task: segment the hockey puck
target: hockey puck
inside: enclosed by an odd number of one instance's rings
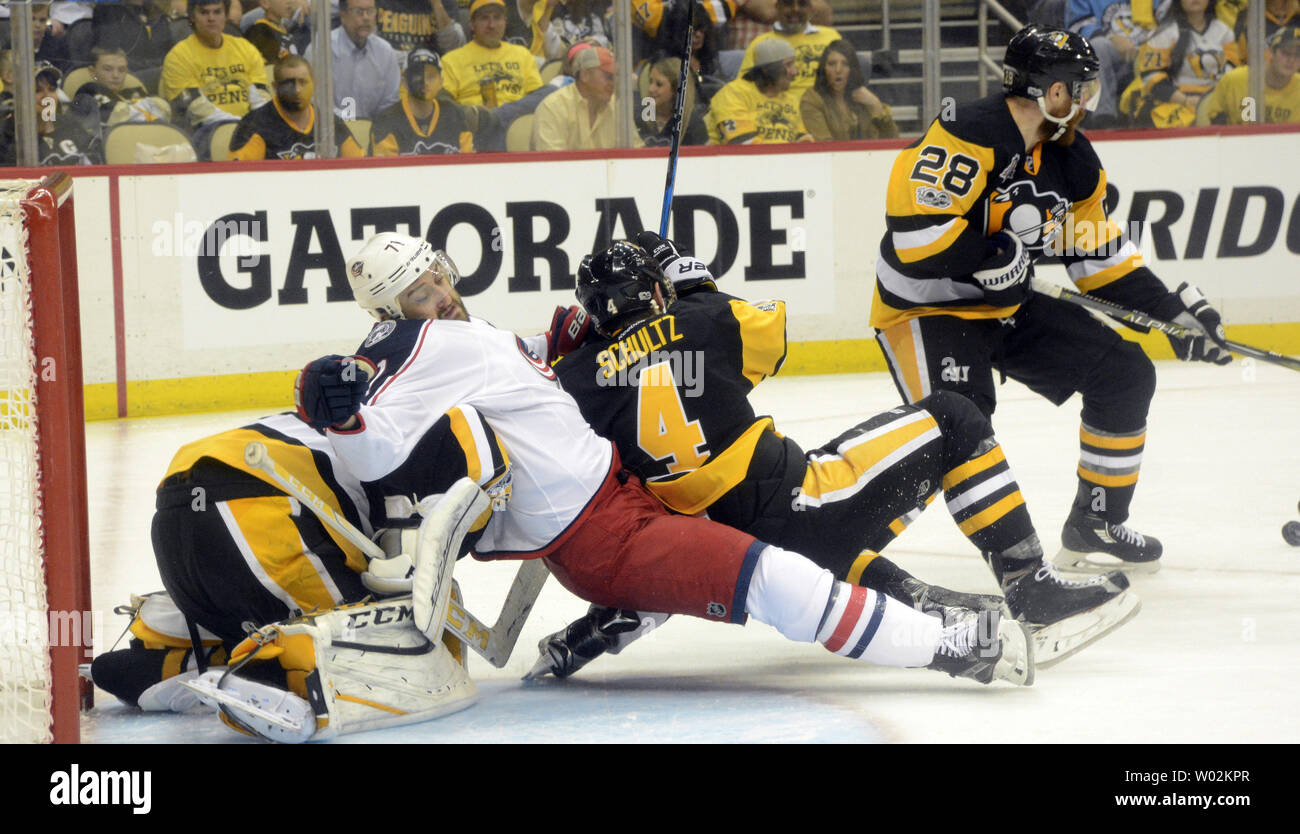
[[[1289,521],[1282,527],[1282,536],[1287,543],[1293,546],[1300,547],[1300,522],[1294,521]]]

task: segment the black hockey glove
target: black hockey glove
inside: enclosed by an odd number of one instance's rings
[[[546,334],[547,352],[546,362],[552,363],[584,344],[591,332],[591,321],[585,310],[576,304],[569,307],[556,306],[551,325]]]
[[[703,286],[711,290],[716,290],[715,281],[706,264],[687,252],[682,251],[675,243],[651,231],[642,231],[636,235],[633,242],[647,251],[658,263],[665,274],[672,282],[679,295],[684,291]]]
[[[1204,361],[1222,365],[1230,363],[1232,358],[1227,349],[1225,334],[1219,312],[1210,305],[1199,288],[1184,282],[1177,289],[1160,302],[1152,312],[1155,316],[1183,326],[1200,335],[1185,337],[1167,336],[1177,357],[1185,361]]]
[[[998,250],[984,261],[972,276],[983,290],[985,300],[988,304],[998,307],[1008,307],[1020,305],[1030,296],[1033,267],[1023,243],[1017,235],[1003,231],[991,236],[990,241]]]
[[[359,411],[370,381],[377,369],[368,359],[358,356],[348,357],[329,355],[310,362],[299,374],[295,383],[295,402],[298,416],[314,428],[319,429],[341,425]]]

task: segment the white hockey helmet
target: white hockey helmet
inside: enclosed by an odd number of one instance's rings
[[[455,266],[443,250],[435,250],[427,240],[391,232],[382,232],[371,237],[348,265],[348,277],[356,302],[377,319],[399,319],[403,317],[397,297],[430,269],[444,275],[453,286],[461,278]]]

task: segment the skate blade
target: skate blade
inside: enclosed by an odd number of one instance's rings
[[[1000,620],[999,629],[1004,641],[1003,655],[995,666],[994,679],[1002,680],[1017,686],[1032,686],[1035,678],[1035,644],[1033,636],[1023,623],[1010,618]],[[1014,645],[1015,651],[1010,653],[1017,659],[1011,660],[1008,656],[1007,643]]]
[[[1091,552],[1079,552],[1063,547],[1052,561],[1061,572],[1089,574],[1097,575],[1116,570],[1129,574],[1149,575],[1159,571],[1161,563],[1159,558],[1143,562],[1126,561],[1106,554]]]
[[[1141,605],[1140,599],[1129,589],[1102,605],[1033,632],[1035,663],[1036,669],[1046,669],[1064,660],[1128,622],[1139,612]]]
[[[190,681],[181,682],[183,686],[193,691],[203,704],[218,708],[224,706],[232,711],[264,739],[285,743],[299,743],[307,740],[316,730],[315,722],[309,705],[293,694],[252,682],[242,681],[244,692],[218,688],[218,677],[211,672]],[[238,727],[231,727],[241,732],[246,732]]]

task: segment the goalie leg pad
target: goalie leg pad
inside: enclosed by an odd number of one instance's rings
[[[276,659],[287,671],[292,694],[245,679],[235,672],[225,678],[218,693],[200,681],[220,679],[212,673],[191,684],[209,704],[222,703],[262,737],[282,742],[327,740],[343,734],[421,722],[465,708],[474,702],[477,692],[464,667],[443,642],[430,642],[413,624],[414,611],[410,596],[377,602],[351,605],[265,628],[236,649],[232,664],[251,654],[250,662]],[[301,704],[307,705],[311,718],[304,717]]]
[[[419,529],[412,594],[416,627],[435,644],[440,641],[451,597],[452,573],[464,539],[479,518],[490,509],[490,498],[472,479],[462,478],[452,485],[431,510],[422,510],[424,517]]]

